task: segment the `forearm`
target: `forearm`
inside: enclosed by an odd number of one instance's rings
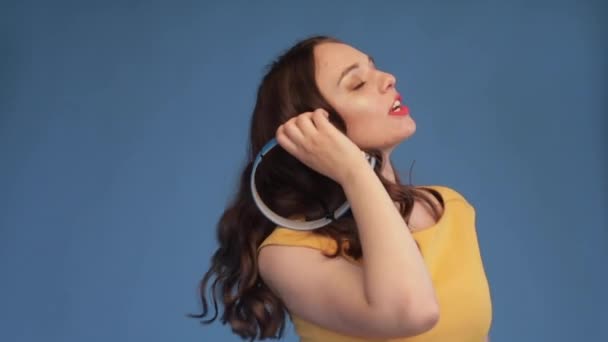
[[[431,279],[423,259],[411,234],[403,218],[377,176],[369,166],[356,168],[343,183],[343,188],[357,224],[364,257],[363,262],[364,277],[366,296],[370,305],[380,308],[394,308],[396,303],[403,304],[413,311],[424,310],[431,304],[435,305],[435,295]]]

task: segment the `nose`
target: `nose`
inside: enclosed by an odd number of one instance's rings
[[[381,92],[385,92],[394,88],[396,83],[396,79],[395,76],[389,73],[383,73],[380,84],[381,84]]]

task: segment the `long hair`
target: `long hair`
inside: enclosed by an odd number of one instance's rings
[[[315,82],[315,70],[314,49],[318,44],[329,42],[341,43],[337,39],[325,36],[313,36],[298,42],[270,64],[257,92],[257,97],[250,124],[248,156],[241,174],[238,190],[221,216],[217,225],[217,238],[219,246],[212,257],[210,267],[201,280],[199,290],[202,303],[202,313],[189,315],[207,325],[219,317],[218,300],[223,305],[222,324],[230,324],[233,332],[248,340],[282,337],[288,313],[281,299],[270,290],[258,273],[257,249],[277,226],[265,217],[255,205],[249,186],[254,159],[265,144],[274,137],[279,126],[300,113],[322,108],[328,111],[330,121],[345,134],[347,126],[337,113],[322,96]],[[278,146],[266,155],[256,171],[256,187],[263,201],[281,216],[303,215],[309,219],[319,218],[334,210],[346,200],[344,193],[340,185],[329,178],[311,169]],[[348,213],[336,221],[313,232],[335,239],[338,247],[336,253],[327,257],[336,257],[344,249],[347,255],[359,260],[363,255],[360,242],[352,213]],[[380,171],[383,161],[379,150],[369,150],[379,161],[375,171],[391,198],[398,203],[400,212],[407,222],[416,199],[421,200],[430,206],[438,220],[439,213],[431,201],[419,190],[409,185],[402,184],[396,171],[396,183],[392,183],[383,177]],[[213,301],[214,315],[208,319],[204,319],[210,311],[207,299],[208,290]],[[426,189],[442,202],[440,194],[432,189]]]

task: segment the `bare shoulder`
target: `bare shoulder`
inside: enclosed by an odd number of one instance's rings
[[[466,200],[463,194],[457,189],[453,187],[445,185],[424,185],[422,186],[417,186],[414,188],[422,190],[427,189],[432,189],[438,191],[441,195],[444,201],[448,201],[450,200],[457,199]],[[424,192],[428,193],[432,197],[434,198],[430,192],[425,190]]]
[[[430,207],[426,201],[416,200],[409,220],[409,224],[412,231],[419,231],[430,227],[436,224],[438,220],[433,216],[433,208]],[[439,213],[440,218],[443,214],[444,208],[442,204],[446,202],[444,197],[441,203],[431,192],[424,188],[428,188],[429,187],[417,187],[416,189],[422,193],[424,197],[428,199]],[[438,190],[433,187],[430,187],[432,190]],[[443,197],[443,193],[441,190],[440,193]]]
[[[434,206],[439,207],[443,206],[442,205],[442,204],[439,200],[429,189],[436,190],[434,191],[438,191],[442,198],[442,202],[444,202],[445,200],[446,189],[445,191],[444,188],[436,186],[423,186],[419,187],[416,187],[417,190],[423,194],[425,198],[427,198],[432,202]]]
[[[324,255],[318,250],[309,247],[276,245],[266,245],[259,252],[258,264],[260,275],[265,282],[281,299],[291,314],[326,329],[342,334],[372,338],[391,338],[417,335],[431,328],[434,323],[420,313],[407,317],[396,313],[404,312],[402,303],[396,303],[394,308],[379,310],[370,306],[365,295],[363,268],[342,257],[329,258]]]

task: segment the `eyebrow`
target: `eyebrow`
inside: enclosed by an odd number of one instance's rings
[[[337,85],[338,87],[342,80],[348,73],[357,68],[360,66],[359,63],[355,63],[345,68],[347,69],[343,70],[338,80]],[[368,55],[368,59],[369,63],[374,64],[374,58]]]

